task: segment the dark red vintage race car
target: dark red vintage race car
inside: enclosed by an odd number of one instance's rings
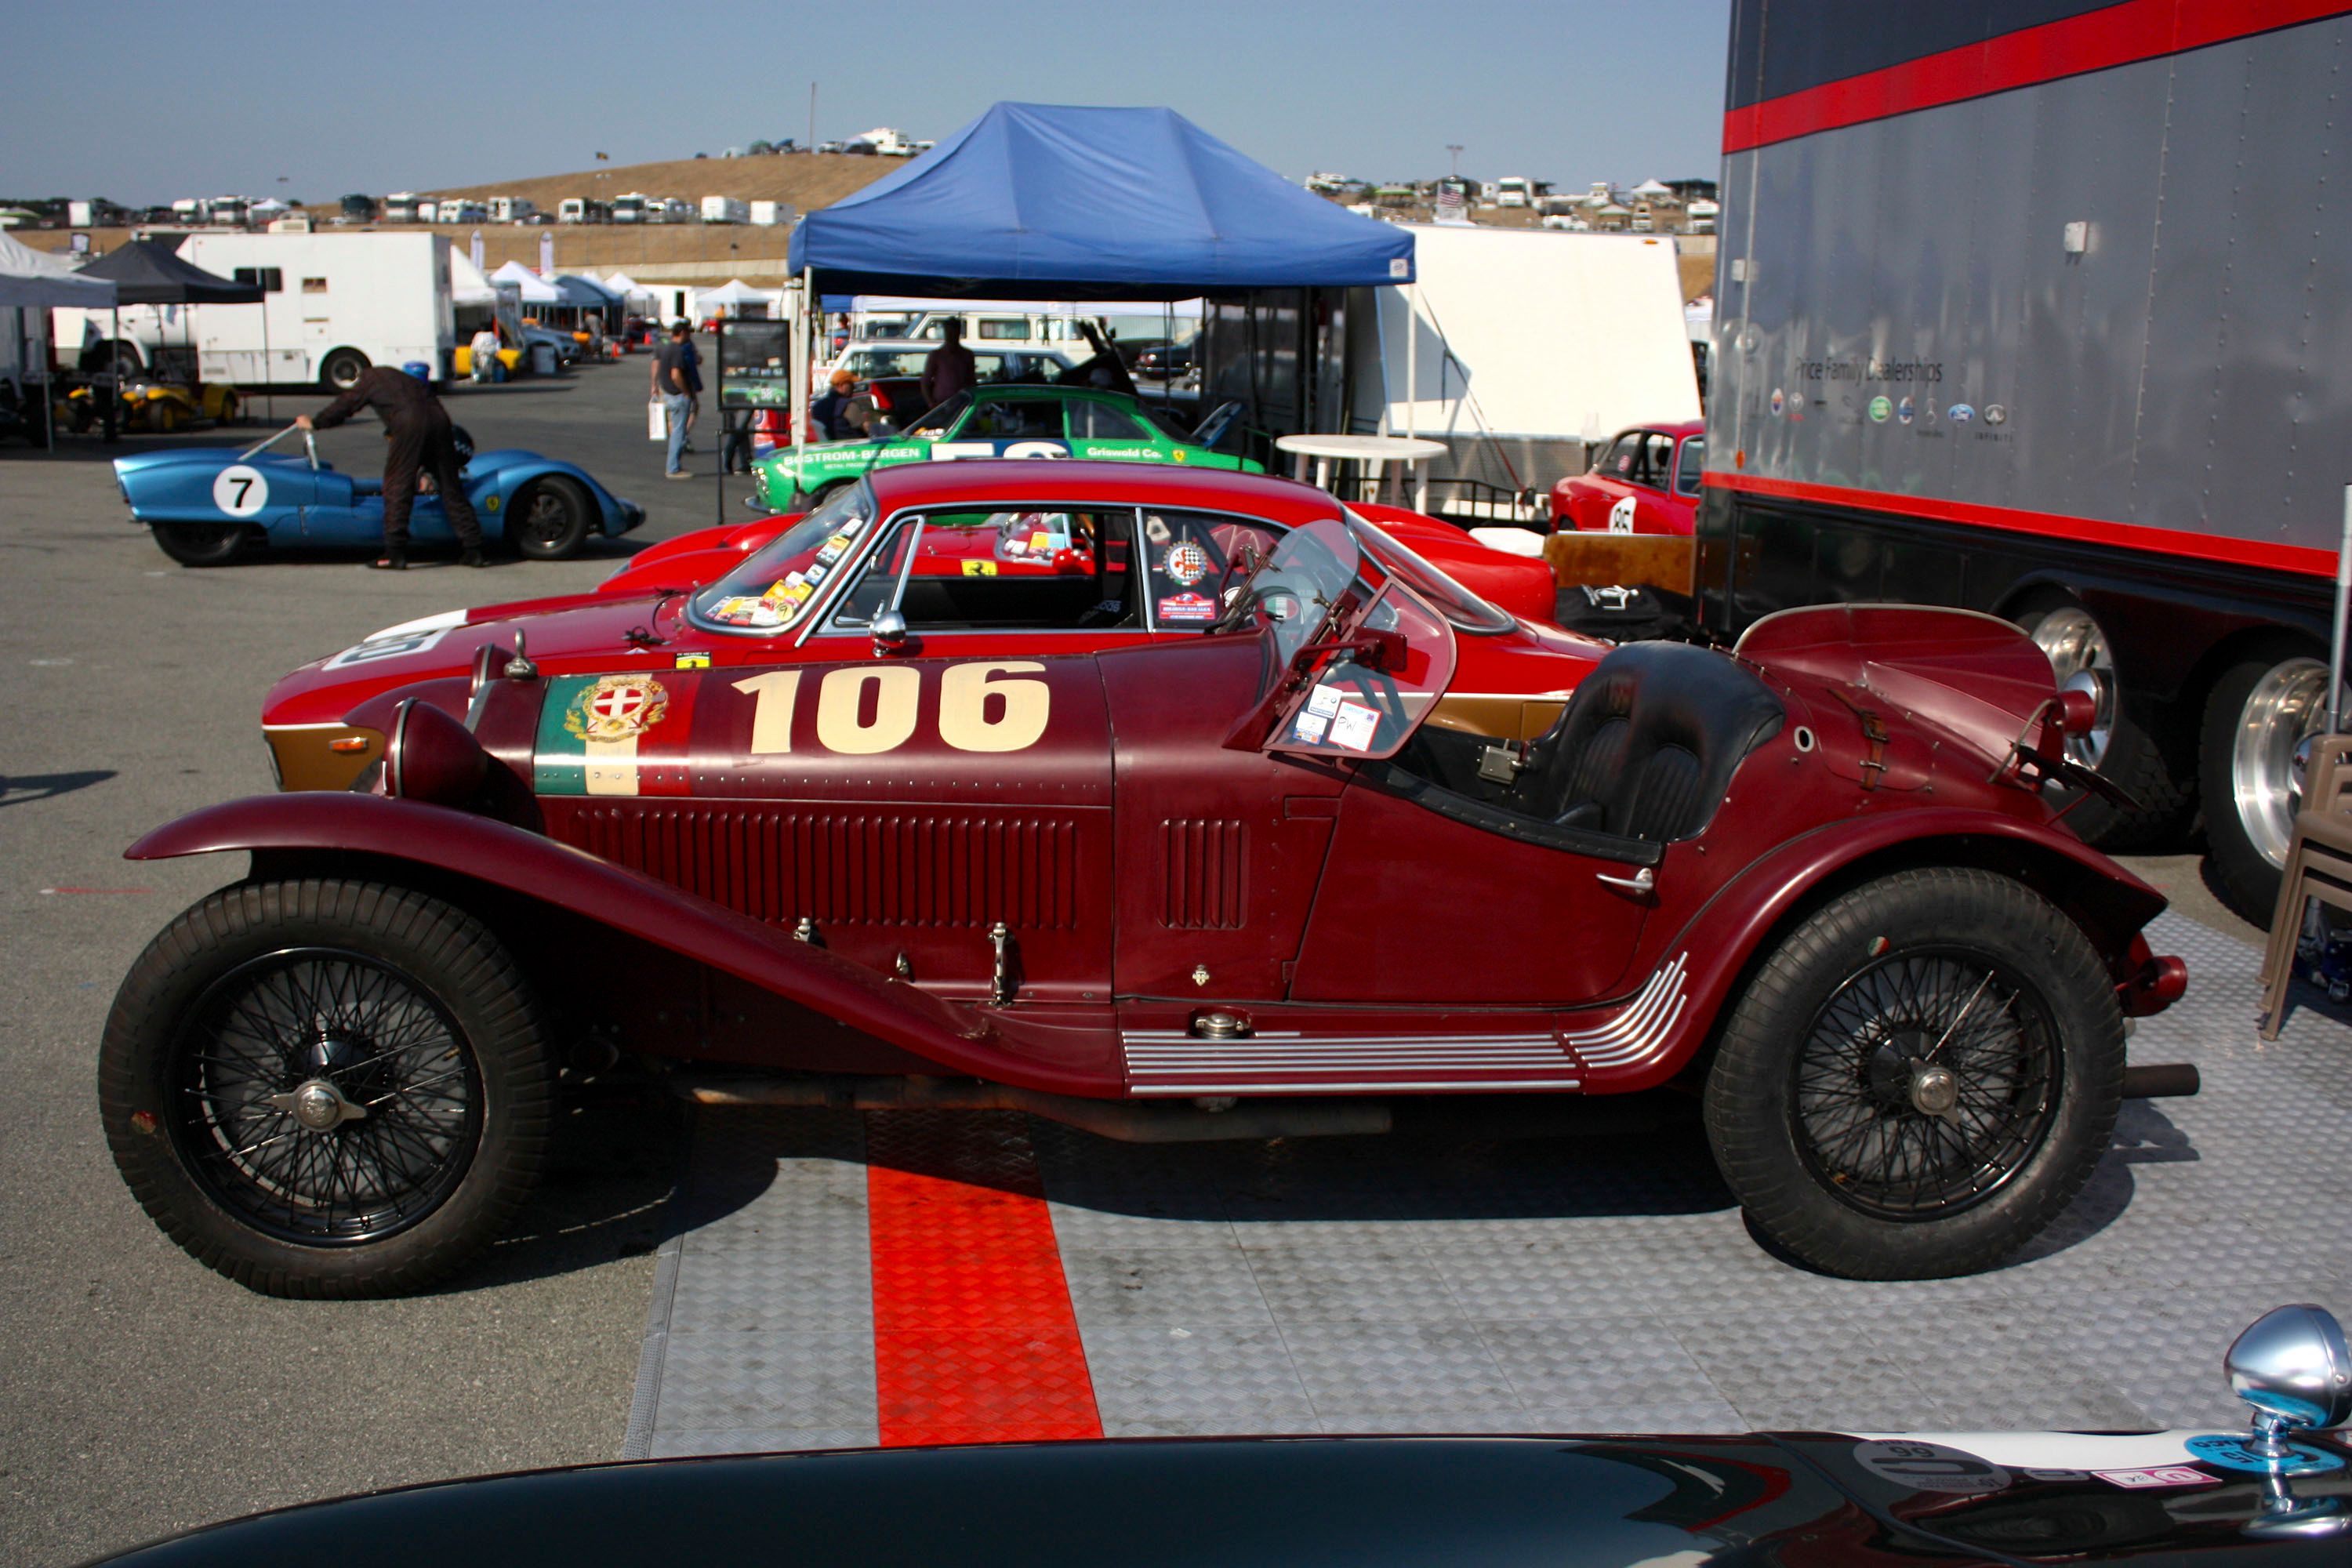
[[[1735,654],[1664,642],[1622,647],[1590,666],[1558,720],[1529,740],[1475,728],[1461,674],[1524,630],[1341,517],[1298,518],[1255,566],[1206,487],[1183,528],[1108,487],[1171,478],[1062,462],[883,474],[667,610],[646,614],[628,654],[562,668],[496,624],[475,628],[470,676],[387,686],[383,753],[355,789],[237,801],[195,813],[141,840],[132,858],[247,850],[253,870],[168,926],[131,970],[109,1018],[99,1079],[106,1135],[128,1183],[160,1225],[200,1259],[262,1290],[339,1296],[418,1288],[494,1237],[537,1176],[559,1059],[593,1065],[627,1052],[704,1101],[1014,1107],[1118,1137],[1183,1139],[1378,1131],[1410,1097],[1616,1095],[1675,1084],[1698,1093],[1723,1174],[1764,1236],[1818,1268],[1879,1279],[1968,1272],[2000,1259],[2063,1209],[2102,1152],[2126,1083],[2123,1018],[2168,1005],[2186,980],[2140,933],[2164,900],[2056,822],[2045,788],[2087,706],[2054,691],[2047,658],[2009,623],[1967,613],[1846,606],[1791,611],[1752,627]],[[1216,605],[1199,635],[1002,651],[927,616],[1061,578],[915,574],[929,529],[957,535],[1002,511],[1087,513],[1097,553],[1146,514],[1128,592]]]

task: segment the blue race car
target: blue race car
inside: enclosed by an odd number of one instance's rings
[[[149,526],[163,552],[187,566],[223,565],[255,542],[283,546],[375,548],[383,542],[382,481],[339,472],[318,459],[313,443],[305,457],[269,453],[261,447],[166,449],[117,458],[112,465],[134,521]],[[615,537],[642,524],[646,510],[636,503],[615,497],[579,467],[514,448],[466,454],[465,486],[488,544],[503,541],[526,558],[560,559],[574,554],[592,531]],[[420,490],[410,511],[411,540],[423,545],[454,540],[439,496]]]

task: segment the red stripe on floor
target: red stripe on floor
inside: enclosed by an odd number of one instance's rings
[[[869,1220],[880,1442],[882,1446],[1099,1437],[1103,1434],[1052,1223],[1024,1119],[1019,1113],[878,1112],[866,1117]]]

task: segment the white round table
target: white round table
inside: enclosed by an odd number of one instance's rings
[[[1449,449],[1444,442],[1425,438],[1349,434],[1307,434],[1282,436],[1275,443],[1277,449],[1294,454],[1298,458],[1294,477],[1304,481],[1307,458],[1317,458],[1315,485],[1328,489],[1331,465],[1335,460],[1365,462],[1374,465],[1374,478],[1377,484],[1380,465],[1396,461],[1411,468],[1426,459],[1444,455]],[[1416,483],[1415,510],[1426,511],[1426,482]]]

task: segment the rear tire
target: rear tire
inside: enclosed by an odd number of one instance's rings
[[[234,561],[242,552],[248,539],[248,531],[244,525],[161,521],[152,524],[152,536],[165,554],[184,566],[203,568],[223,565]]]
[[[2138,805],[2136,810],[2093,796],[2080,799],[2068,813],[2065,821],[2085,841],[2111,851],[2150,847],[2174,840],[2187,831],[2196,813],[2195,760],[2186,722],[2134,695],[2117,678],[2109,638],[2094,616],[2072,599],[2047,599],[2016,616],[2017,622],[2042,648],[2062,688],[2074,684],[2092,692],[2098,710],[2091,734],[2068,737],[2067,754],[2126,791]]]
[[[2248,921],[2267,930],[2273,916],[2302,782],[2295,762],[2299,742],[2324,728],[2327,668],[2324,658],[2280,647],[2240,658],[2221,674],[2208,700],[2201,735],[2200,777],[2206,811],[2206,837],[2215,876],[2226,902]]]
[[[2072,1202],[2106,1148],[2119,1105],[2126,1048],[2111,975],[2074,922],[2021,884],[1988,872],[1944,868],[1892,875],[1834,900],[1784,936],[1733,1006],[1705,1089],[1706,1124],[1721,1173],[1757,1226],[1774,1244],[1821,1271],[1860,1279],[1927,1279],[1974,1273],[1997,1264],[2044,1229]]]
[[[590,498],[575,481],[558,476],[534,480],[518,493],[509,510],[507,529],[517,552],[529,559],[559,560],[574,555],[587,538],[592,508]]]
[[[365,354],[354,349],[343,348],[331,353],[320,364],[320,383],[328,391],[337,393],[348,390],[370,366],[371,363]]]
[[[537,1183],[550,1129],[553,1072],[534,999],[519,967],[481,921],[443,901],[397,886],[334,879],[240,883],[211,895],[164,929],[130,970],[107,1021],[98,1079],[103,1126],[117,1165],[137,1200],[166,1235],[203,1263],[259,1292],[291,1298],[356,1298],[411,1292],[447,1277],[496,1238]]]

